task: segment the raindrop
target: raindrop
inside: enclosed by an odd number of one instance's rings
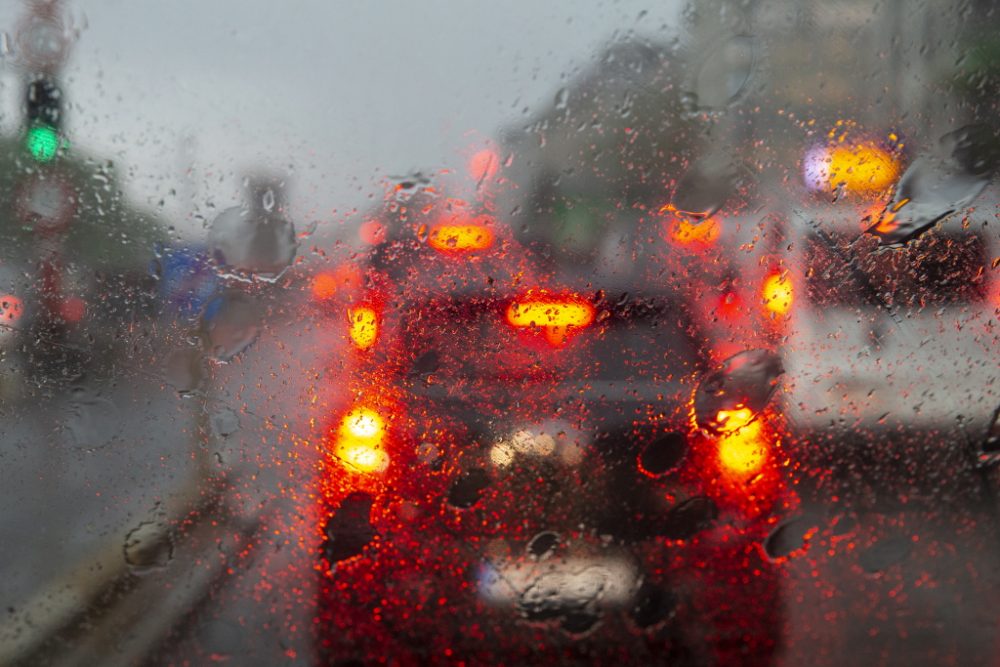
[[[297,249],[294,224],[284,217],[277,184],[266,181],[260,182],[253,180],[248,182],[251,205],[233,207],[222,211],[213,222],[209,232],[208,239],[213,255],[222,268],[235,273],[229,275],[245,279],[249,276],[264,281],[275,281],[294,259]]]
[[[173,538],[165,521],[161,519],[142,521],[126,534],[123,550],[126,563],[136,572],[143,572],[166,567],[174,556],[174,547]]]
[[[490,481],[487,472],[480,468],[473,468],[460,475],[452,484],[448,494],[448,504],[460,509],[468,509],[477,503],[483,490],[489,485]]]
[[[710,526],[718,516],[718,509],[715,503],[709,498],[700,496],[691,498],[672,508],[667,514],[663,532],[664,536],[671,539],[689,539]]]
[[[556,569],[543,573],[529,585],[520,595],[518,605],[521,612],[527,620],[538,621],[561,619],[563,628],[569,632],[584,632],[594,625],[598,619],[594,606],[607,585],[607,572],[602,568],[595,566],[573,571]],[[582,616],[590,617],[590,619],[579,618]]]
[[[431,350],[419,356],[413,363],[409,372],[412,377],[421,377],[434,374],[440,368],[440,358],[437,351]]]
[[[712,432],[724,431],[727,420],[735,419],[744,424],[755,416],[766,406],[777,386],[779,376],[784,372],[780,358],[776,353],[766,350],[749,350],[735,354],[726,360],[719,369],[707,375],[700,383],[696,391],[694,408],[699,426]],[[744,410],[747,414],[733,414]]]
[[[639,628],[648,629],[660,624],[670,618],[674,613],[678,603],[678,598],[674,593],[654,584],[645,581],[636,592],[633,606],[630,611],[631,618]]]
[[[557,93],[555,99],[555,110],[561,110],[566,109],[568,105],[569,93],[568,88],[561,88]]]
[[[215,297],[207,303],[202,314],[200,329],[206,350],[217,361],[228,362],[252,344],[259,334],[260,324],[260,315],[258,306],[248,296],[238,292],[229,292]]]
[[[563,616],[560,626],[565,632],[575,635],[585,634],[595,627],[600,620],[600,615],[597,610],[589,610],[586,609],[570,612]]]
[[[529,556],[535,559],[541,560],[552,555],[559,543],[559,537],[558,533],[551,531],[543,531],[532,538],[527,547],[527,552]]]
[[[175,389],[179,395],[184,396],[188,395],[197,389],[203,375],[201,351],[192,348],[173,351],[169,356],[164,364],[163,377],[164,381]]]
[[[362,492],[351,492],[342,502],[337,510],[328,520],[325,529],[325,538],[322,549],[323,554],[329,563],[333,564],[360,555],[371,542],[375,535],[371,522],[371,511],[374,498],[369,494]]]
[[[678,181],[671,205],[679,213],[695,222],[703,220],[711,216],[724,206],[736,188],[737,172],[731,157],[727,155],[713,154],[692,163]]]
[[[646,445],[639,456],[639,467],[648,474],[655,476],[663,475],[676,469],[686,453],[687,447],[686,437],[682,434],[676,432],[662,435]]]
[[[896,536],[878,541],[861,554],[859,558],[859,563],[863,570],[870,574],[878,573],[903,560],[908,556],[912,548],[912,542],[905,536]]]
[[[419,194],[432,194],[431,181],[429,177],[419,170],[409,175],[403,176],[392,177],[396,184],[394,189],[395,199],[400,202],[404,202]]]
[[[237,412],[227,407],[223,407],[216,411],[211,417],[211,423],[212,429],[217,436],[225,438],[238,431],[240,427],[240,420]]]
[[[739,35],[731,37],[720,43],[713,44],[707,55],[703,60],[694,81],[692,96],[698,108],[708,110],[721,110],[737,101],[747,90],[757,62],[757,46],[753,36]]]
[[[803,548],[806,544],[806,535],[815,527],[816,521],[810,516],[800,516],[788,520],[776,526],[765,539],[763,544],[764,550],[768,557],[772,559],[777,559],[785,557]]]
[[[955,212],[970,205],[987,185],[999,159],[988,146],[986,131],[974,126],[968,126],[942,136],[936,154],[923,156],[915,160],[900,177],[893,199],[866,232],[877,237],[881,245],[900,245],[919,236],[943,219]]]
[[[113,401],[108,398],[78,387],[73,393],[73,399],[66,407],[64,413],[66,417],[65,428],[74,445],[78,447],[92,449],[110,442],[120,429],[121,419],[118,408]]]
[[[435,468],[439,467],[443,460],[442,452],[440,447],[434,443],[425,441],[420,443],[415,450],[418,460],[423,464]]]

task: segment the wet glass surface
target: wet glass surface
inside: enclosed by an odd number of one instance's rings
[[[851,664],[995,664],[1000,526],[1000,211],[998,207],[1000,14],[991,2],[750,2],[426,4],[117,3],[29,0],[0,6],[0,570],[0,665]]]

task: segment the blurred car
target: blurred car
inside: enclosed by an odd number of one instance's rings
[[[682,296],[662,289],[612,293],[555,278],[487,212],[452,203],[424,206],[374,254],[362,292],[345,309],[358,372],[347,384],[354,402],[327,424],[320,515],[322,546],[318,658],[321,665],[354,658],[364,663],[425,664],[435,662],[549,664],[641,659],[696,664],[720,660],[766,665],[774,654],[779,612],[777,581],[763,564],[762,539],[768,532],[771,507],[793,502],[780,477],[777,414],[716,387],[708,398],[709,420],[696,417],[698,385],[710,368],[702,338]],[[739,610],[749,599],[760,612],[750,618]]]

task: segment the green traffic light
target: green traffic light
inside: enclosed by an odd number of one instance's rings
[[[59,136],[56,130],[46,125],[36,125],[29,128],[26,139],[26,146],[33,159],[40,162],[48,162],[54,158],[59,147]]]

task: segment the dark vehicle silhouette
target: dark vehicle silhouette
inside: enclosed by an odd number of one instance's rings
[[[355,359],[348,387],[353,403],[329,419],[322,444],[326,456],[319,493],[321,545],[317,661],[323,665],[354,658],[365,664],[423,664],[464,660],[468,664],[603,664],[610,660],[699,664],[729,661],[767,665],[775,649],[779,591],[759,545],[770,529],[769,509],[791,500],[779,473],[778,417],[766,410],[755,414],[735,401],[717,416],[730,425],[710,433],[693,420],[695,389],[712,364],[682,295],[663,291],[611,292],[556,276],[486,211],[453,203],[425,206],[372,256],[361,293],[344,308]]]

